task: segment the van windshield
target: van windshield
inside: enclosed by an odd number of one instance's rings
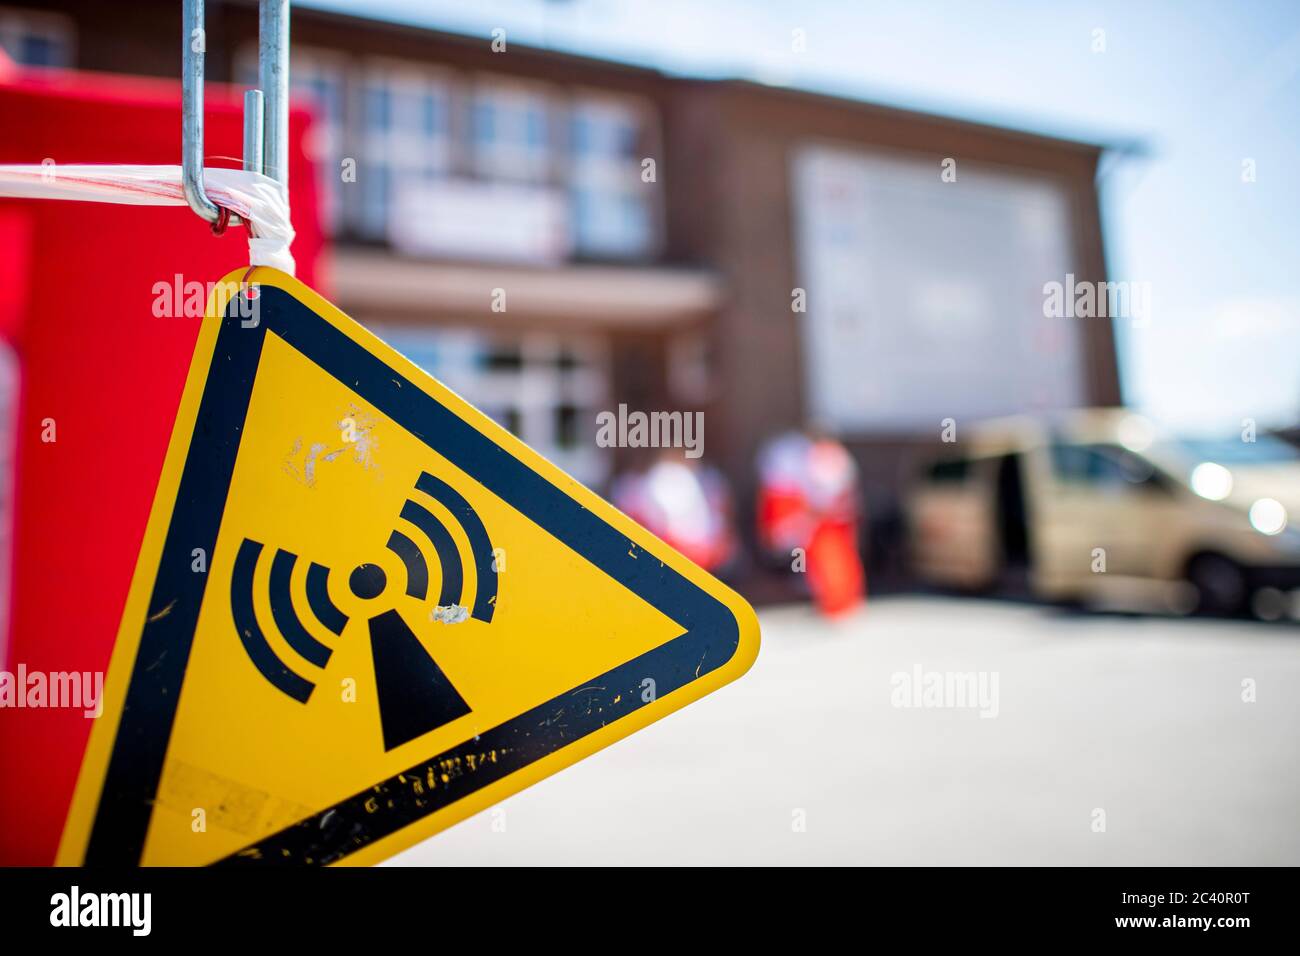
[[[1213,440],[1195,440],[1185,439],[1171,444],[1171,449],[1184,457],[1197,462],[1211,462],[1219,464],[1243,466],[1281,464],[1300,462],[1300,449],[1284,441],[1269,435],[1262,435],[1250,443],[1239,439]]]

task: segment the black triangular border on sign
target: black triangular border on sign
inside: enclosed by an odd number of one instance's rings
[[[191,572],[192,549],[214,551],[265,337],[274,334],[535,523],[685,629],[682,635],[474,738],[419,763],[218,862],[222,864],[326,864],[337,861],[645,706],[641,682],[650,677],[658,698],[695,681],[731,660],[739,644],[739,622],[726,606],[640,546],[356,342],[285,289],[261,285],[257,324],[246,328],[233,301],[221,323],[183,469],[85,856],[86,865],[133,865],[140,862],[208,576]],[[578,689],[590,692],[584,700],[573,699]],[[496,760],[479,761],[484,753],[496,753]]]

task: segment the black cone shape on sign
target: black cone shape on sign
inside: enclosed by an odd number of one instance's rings
[[[470,708],[406,624],[396,610],[389,610],[369,620],[371,645],[385,751],[395,748],[470,712]]]

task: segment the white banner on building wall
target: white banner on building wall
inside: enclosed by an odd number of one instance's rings
[[[459,179],[431,180],[412,179],[399,181],[390,220],[390,240],[397,251],[412,254],[542,264],[557,264],[570,255],[573,245],[568,219],[568,205],[562,191],[542,186]]]
[[[1086,394],[1079,320],[1043,317],[1044,283],[1063,280],[1074,264],[1069,204],[1063,188],[1051,180],[958,163],[956,181],[943,181],[939,159],[900,157],[812,145],[796,154],[792,168],[796,253],[800,287],[806,291],[803,337],[807,407],[812,420],[844,434],[879,432],[937,432],[941,419],[970,420],[1080,404]]]

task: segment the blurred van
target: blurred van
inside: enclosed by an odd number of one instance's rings
[[[916,480],[906,499],[909,551],[916,573],[933,584],[975,590],[1022,585],[1041,598],[1105,606],[1236,613],[1248,608],[1266,619],[1296,614],[1300,592],[1300,450],[1268,434],[1217,441],[1190,439],[1162,431],[1147,419],[1122,409],[1095,409],[1049,417],[996,420],[973,427],[961,453],[936,460]]]

